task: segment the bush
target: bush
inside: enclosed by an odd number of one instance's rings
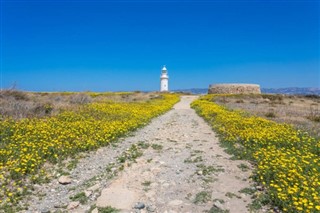
[[[275,118],[276,116],[276,114],[274,112],[270,111],[269,113],[268,111],[265,115],[266,117],[271,118]]]
[[[310,107],[310,111],[308,116],[306,117],[310,120],[316,122],[320,122],[320,111],[316,108]]]
[[[267,99],[269,99],[271,101],[282,101],[283,99],[283,95],[277,94],[261,94],[262,98]]]
[[[16,100],[29,100],[29,99],[26,93],[21,91],[15,90],[2,90],[4,91],[0,91],[0,98],[2,98],[3,99],[12,97],[13,98]]]

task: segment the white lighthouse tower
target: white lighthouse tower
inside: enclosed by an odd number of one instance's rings
[[[163,92],[169,91],[168,90],[168,77],[169,79],[167,72],[167,68],[166,70],[165,64],[162,69],[161,75],[160,78],[160,91]]]

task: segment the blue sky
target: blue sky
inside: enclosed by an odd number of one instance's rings
[[[213,1],[152,0],[148,1],[109,1],[105,0],[85,1],[58,1],[49,0],[25,1],[1,0],[1,80],[3,88],[8,88],[16,82],[18,89],[36,91],[103,91],[158,90],[162,65],[166,64],[169,74],[169,89],[207,88],[209,84],[220,83],[256,83],[268,88],[291,87],[320,87],[320,17],[320,1],[303,0],[299,1],[253,1]]]

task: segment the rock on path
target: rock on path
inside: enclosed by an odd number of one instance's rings
[[[232,213],[240,213],[249,212],[247,206],[251,201],[250,196],[239,192],[241,189],[250,187],[249,177],[251,171],[238,168],[244,165],[250,166],[247,162],[230,160],[230,155],[226,154],[220,146],[217,138],[209,125],[190,108],[190,103],[198,97],[192,96],[183,96],[180,102],[175,105],[173,110],[155,119],[147,126],[137,131],[134,135],[124,139],[117,147],[104,147],[80,160],[75,169],[71,171],[70,177],[75,179],[71,184],[65,185],[50,183],[45,188],[43,193],[47,195],[39,199],[34,198],[30,203],[30,210],[36,210],[40,212],[42,207],[53,211],[57,210],[57,203],[71,202],[70,195],[80,191],[92,192],[86,203],[74,208],[71,212],[88,212],[90,206],[104,207],[111,206],[126,212],[203,212],[211,210],[228,210]],[[142,156],[136,159],[136,162],[125,165],[115,177],[108,179],[102,175],[112,162],[116,162],[117,157],[131,145],[143,143],[151,146],[144,147]],[[137,205],[145,207],[139,211]]]

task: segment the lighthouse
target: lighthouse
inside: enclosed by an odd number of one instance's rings
[[[167,74],[167,70],[165,66],[165,64],[162,69],[161,75],[160,78],[160,92],[164,92],[168,91],[168,78],[169,78]]]

